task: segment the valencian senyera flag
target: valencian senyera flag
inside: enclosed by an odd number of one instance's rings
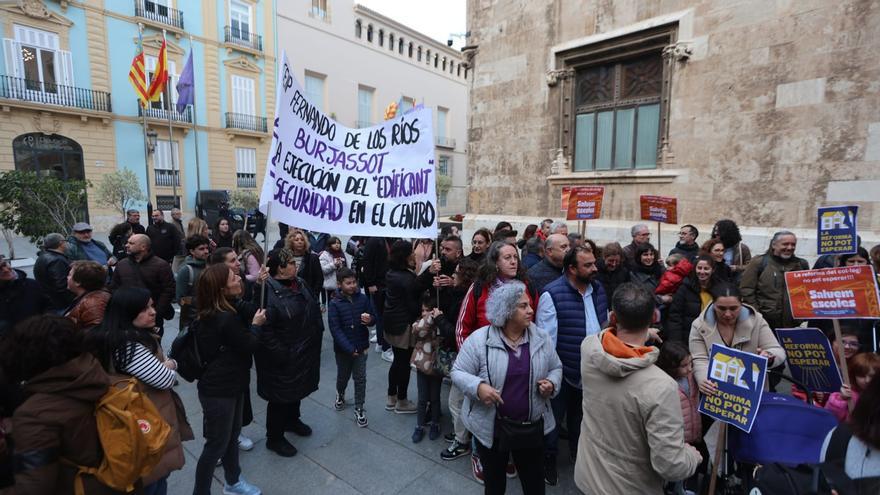
[[[147,107],[150,100],[146,80],[146,76],[142,40],[139,35],[137,52],[132,62],[129,74],[129,80],[133,87],[140,103],[143,108]]]
[[[166,42],[163,38],[152,80],[147,93],[150,101],[158,101],[165,89],[168,78],[167,63]]]

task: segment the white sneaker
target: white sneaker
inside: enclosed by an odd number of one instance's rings
[[[393,355],[393,350],[390,348],[387,350],[381,353],[381,359],[388,362],[393,362],[394,354]]]
[[[242,434],[238,435],[238,443],[239,449],[245,451],[249,451],[253,449],[254,445],[253,441],[249,438]]]
[[[262,493],[260,489],[254,485],[249,483],[242,477],[240,477],[238,482],[232,485],[224,484],[223,495],[261,495]]]
[[[374,348],[374,351],[379,353],[383,352],[383,351],[380,345],[377,343]]]

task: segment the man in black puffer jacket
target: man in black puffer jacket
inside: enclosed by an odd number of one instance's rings
[[[27,278],[26,273],[17,269],[13,269],[9,260],[0,254],[0,336],[11,329],[19,322],[31,316],[42,314],[48,306],[49,301],[40,286],[35,280]]]
[[[67,242],[63,235],[57,233],[53,233],[46,236],[43,240],[43,249],[35,263],[33,269],[34,277],[50,300],[50,305],[48,310],[59,315],[74,299],[73,293],[67,290],[67,278],[71,263],[66,254]]]
[[[285,248],[271,251],[268,255],[267,264],[269,275],[266,303],[267,309],[267,323],[263,327],[260,344],[255,354],[257,369],[257,391],[259,396],[268,401],[266,422],[267,432],[267,448],[284,457],[293,457],[297,452],[296,448],[283,436],[286,430],[301,436],[310,436],[313,430],[300,420],[300,402],[318,388],[322,337],[324,328],[321,310],[315,298],[302,279],[296,277],[297,269],[293,252]]]

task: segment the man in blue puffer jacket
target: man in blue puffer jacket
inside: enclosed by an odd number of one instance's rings
[[[552,401],[553,412],[557,425],[556,429],[545,437],[546,450],[545,465],[545,483],[555,485],[558,481],[556,458],[558,450],[559,425],[565,415],[569,438],[569,450],[572,456],[576,453],[582,415],[582,391],[580,365],[581,359],[581,344],[585,337],[599,333],[608,320],[608,304],[602,284],[595,280],[598,271],[594,253],[586,246],[572,248],[563,259],[563,275],[546,285],[539,301],[536,322],[539,327],[548,333],[563,364],[563,380],[560,392]]]
[[[355,406],[354,413],[358,426],[365,428],[368,424],[364,409],[366,378],[366,362],[370,345],[368,327],[375,321],[375,312],[369,298],[360,291],[354,272],[344,266],[337,270],[337,292],[329,304],[328,322],[333,339],[337,368],[336,400],[334,406],[338,412],[345,408],[345,390],[350,378],[355,382]]]

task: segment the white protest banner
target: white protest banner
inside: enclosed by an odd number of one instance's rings
[[[434,142],[431,110],[427,108],[412,111],[373,127],[350,129],[329,118],[310,102],[294,76],[287,55],[283,51],[279,73],[273,134],[260,200],[260,210],[267,214],[270,202],[272,219],[292,226],[324,233],[389,237],[434,238],[437,234],[436,185],[434,159]]]

